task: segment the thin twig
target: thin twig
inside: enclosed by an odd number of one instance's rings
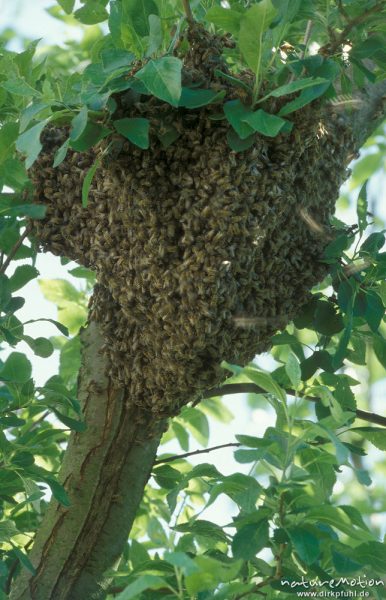
[[[5,260],[0,269],[0,274],[4,274],[10,263],[25,239],[27,238],[32,229],[32,225],[28,225],[25,230],[24,232],[12,248],[9,253],[6,260]]]
[[[300,59],[303,60],[305,57],[307,46],[311,35],[313,23],[312,20],[308,20],[307,23],[306,28],[303,39],[302,44],[304,47],[300,55]],[[292,83],[295,79],[295,73],[292,73],[288,81],[288,83]],[[302,72],[303,74],[304,69],[303,67]]]
[[[229,443],[212,447],[206,449],[193,451],[178,455],[176,455],[162,459],[156,460],[154,464],[162,464],[170,462],[191,456],[210,452],[215,450],[224,448],[229,447],[240,447],[241,443],[234,442],[236,443]]]
[[[301,59],[304,59],[306,51],[311,35],[313,25],[313,21],[308,19],[305,32],[303,40],[304,49],[302,51],[301,55]]]
[[[343,5],[342,0],[336,0],[337,6],[338,4],[338,9],[340,13],[346,21],[349,21],[350,19],[348,14],[344,8]]]
[[[195,21],[194,18],[191,8],[189,0],[182,0],[184,10],[187,20],[189,24],[190,25],[194,24]]]
[[[275,558],[276,562],[276,566],[274,575],[268,577],[257,584],[251,590],[242,593],[237,596],[235,600],[240,600],[246,596],[253,593],[260,594],[259,590],[274,581],[277,581],[281,579],[283,574],[283,555],[286,549],[287,545],[286,543],[281,543],[279,546],[279,550]],[[280,526],[284,528],[285,509],[284,496],[283,492],[280,497],[279,506],[279,511],[278,511]]]
[[[34,421],[24,430],[23,435],[24,435],[30,432],[42,421],[51,413],[49,412],[51,411],[47,410],[40,415],[39,418]]]
[[[257,584],[250,590],[242,593],[236,596],[235,600],[240,600],[245,597],[251,594],[260,594],[259,590],[269,584],[277,578],[275,576],[271,576]]]
[[[385,5],[383,1],[378,3],[377,3],[367,11],[361,14],[350,20],[339,35],[338,35],[326,45],[320,48],[319,54],[326,55],[333,55],[338,49],[342,45],[347,42],[347,37],[354,27],[355,27],[366,21],[369,16],[378,12],[382,11]]]
[[[203,399],[219,396],[241,393],[267,394],[267,390],[265,390],[259,386],[253,383],[238,383],[236,384],[228,384],[205,391],[203,395]],[[357,418],[376,424],[386,427],[386,417],[384,417],[375,413],[371,413],[357,408],[354,412],[355,412]],[[286,389],[285,392],[289,395],[301,397],[308,401],[316,403],[321,401],[318,397],[310,396],[297,392],[291,389]]]

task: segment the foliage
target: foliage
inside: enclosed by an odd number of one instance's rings
[[[84,40],[68,49],[40,49],[34,41],[18,54],[3,47],[0,54],[0,211],[0,334],[5,356],[0,363],[0,437],[1,465],[0,580],[3,598],[18,567],[33,569],[26,554],[50,494],[66,507],[69,499],[55,478],[69,431],[85,429],[76,395],[80,348],[78,332],[87,317],[87,303],[94,281],[93,274],[79,265],[69,272],[84,282],[81,293],[66,280],[39,280],[43,295],[59,307],[50,338],[28,336],[28,324],[15,315],[24,304],[23,287],[40,275],[35,266],[38,249],[28,239],[28,218],[42,219],[45,207],[33,205],[27,171],[41,152],[40,134],[48,124],[69,126],[69,135],[54,159],[57,167],[70,147],[82,152],[106,139],[110,144],[119,135],[145,150],[161,134],[147,118],[115,118],[117,92],[140,97],[154,97],[180,110],[213,107],[213,118],[226,119],[231,127],[230,148],[242,151],[257,135],[274,136],[291,131],[291,113],[317,99],[333,106],[350,104],[364,84],[385,77],[385,4],[373,0],[359,1],[262,0],[258,2],[193,2],[194,17],[211,31],[227,35],[223,54],[228,71],[216,70],[218,82],[228,82],[230,93],[201,84],[193,88],[183,84],[182,65],[188,49],[187,22],[182,3],[171,0],[86,0],[72,15],[74,0],[60,0],[50,11],[54,17],[83,25]],[[355,165],[350,185],[357,197],[357,224],[349,227],[335,219],[336,236],[326,248],[324,259],[331,271],[292,325],[272,339],[275,369],[263,371],[254,363],[244,368],[223,364],[234,376],[226,383],[248,386],[250,405],[272,407],[276,426],[268,427],[263,436],[237,435],[234,455],[241,471],[226,476],[207,461],[197,465],[165,451],[158,459],[127,548],[113,579],[110,598],[229,600],[255,597],[254,592],[263,592],[266,598],[293,598],[292,581],[348,578],[371,572],[371,577],[379,580],[386,571],[384,544],[368,517],[374,506],[361,489],[372,484],[363,459],[370,447],[385,450],[384,429],[376,424],[356,424],[359,379],[366,368],[384,378],[386,365],[386,260],[384,230],[374,221],[367,202],[372,175],[383,168],[385,140],[382,128],[367,142],[368,152]],[[209,440],[209,418],[229,422],[232,418],[221,398],[208,398],[197,407],[186,407],[172,423],[163,440],[188,453],[193,440],[206,448]],[[39,358],[59,354],[59,374],[36,387],[31,362],[23,351],[23,341]],[[357,505],[339,501],[333,486],[350,468],[356,476]],[[228,498],[234,513],[230,522],[214,522],[200,515],[222,497]],[[99,162],[95,163],[85,178],[82,200],[87,205],[88,188]],[[386,597],[383,585],[368,587],[376,599]],[[349,589],[349,582],[341,581],[339,590]],[[380,493],[376,485],[372,486],[374,501]],[[107,21],[108,34],[98,25]]]

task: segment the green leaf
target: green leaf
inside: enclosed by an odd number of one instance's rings
[[[318,301],[315,313],[314,322],[315,330],[327,336],[331,336],[341,331],[344,327],[344,322],[342,316],[336,312],[335,307],[331,302],[322,301]]]
[[[181,96],[179,102],[179,106],[192,109],[201,107],[217,101],[223,98],[225,94],[225,91],[217,91],[209,89],[198,89],[183,87],[182,89]]]
[[[10,154],[12,147],[18,136],[19,131],[17,123],[13,122],[8,122],[3,124],[0,133],[0,163],[2,163]]]
[[[354,472],[357,479],[359,483],[366,486],[370,486],[372,484],[372,480],[367,470],[363,469],[354,469]]]
[[[235,460],[241,464],[246,464],[257,461],[264,457],[264,452],[261,451],[261,449],[247,450],[240,449],[235,451],[234,456]],[[264,449],[265,444],[262,448]]]
[[[25,567],[34,575],[36,574],[35,568],[34,567],[26,554],[13,544],[12,543],[13,549],[13,551],[16,555],[19,560],[23,565]]]
[[[73,302],[68,302],[64,306],[60,308],[58,312],[58,316],[60,320],[68,329],[71,334],[77,334],[80,328],[86,323],[87,317],[87,310],[86,306]]]
[[[52,409],[52,410],[60,421],[70,429],[78,432],[82,432],[86,430],[87,426],[85,422],[76,420],[70,417],[53,408]]]
[[[189,436],[184,427],[174,420],[173,420],[172,424],[172,428],[179,443],[182,450],[187,451],[189,450]]]
[[[362,186],[359,193],[357,201],[357,213],[358,219],[359,231],[361,235],[368,225],[367,216],[368,208],[367,195],[367,191],[368,179]]]
[[[349,574],[356,571],[362,567],[363,567],[363,563],[359,563],[351,558],[347,555],[332,549],[331,553],[334,566],[338,574]],[[347,551],[350,551],[349,547]]]
[[[95,282],[95,273],[91,270],[87,268],[83,267],[76,267],[68,271],[73,277],[85,279],[93,285]]]
[[[198,592],[209,590],[214,590],[219,584],[233,580],[239,572],[242,565],[242,561],[223,562],[206,555],[201,555],[194,558],[195,564],[199,567],[199,571],[186,576],[185,581],[187,591],[190,596],[195,597]]]
[[[88,122],[85,128],[80,136],[75,140],[70,140],[70,147],[79,152],[83,152],[94,146],[111,133],[110,129],[99,124],[92,122]]]
[[[221,542],[227,542],[227,537],[225,533],[222,528],[218,525],[209,521],[205,520],[197,519],[196,521],[181,524],[174,527],[174,529],[181,532],[187,532],[192,533],[196,536],[198,536]]]
[[[330,525],[333,527],[338,529],[353,539],[361,541],[365,540],[373,539],[373,534],[368,533],[362,529],[358,529],[352,522],[350,518],[342,508],[326,504],[319,506],[310,508],[307,512],[307,520],[310,522],[315,522],[316,524],[325,523]]]
[[[332,358],[332,364],[335,370],[340,367],[347,353],[347,349],[350,339],[352,331],[353,323],[353,305],[355,297],[351,296],[347,309],[347,322],[344,330],[340,337],[338,345],[335,354]]]
[[[25,383],[31,378],[32,370],[31,364],[24,354],[17,352],[12,352],[7,358],[0,371],[0,380],[15,383]]]
[[[259,3],[252,6],[245,12],[243,17],[240,22],[239,44],[241,52],[247,64],[254,73],[257,79],[259,78],[261,67],[263,51],[263,41],[264,33],[267,31],[277,12],[271,1],[272,0],[261,0]]]
[[[222,71],[218,69],[215,69],[214,73],[216,77],[224,79],[232,84],[233,86],[242,88],[243,89],[248,93],[252,93],[252,88],[245,82],[240,79]],[[214,116],[210,117],[208,118],[214,118],[212,117]]]
[[[118,132],[140,148],[145,149],[149,148],[149,120],[145,118],[124,118],[112,122]]]
[[[349,430],[358,434],[367,440],[371,442],[374,446],[380,450],[386,451],[386,437],[384,428],[370,427],[356,427]]]
[[[253,128],[247,123],[247,119],[250,115],[254,115],[251,109],[242,104],[240,100],[232,100],[224,103],[224,112],[228,121],[229,121],[233,128],[241,139],[243,140],[254,133]]]
[[[302,466],[309,472],[312,478],[314,487],[318,498],[322,500],[328,500],[332,494],[332,490],[336,482],[336,473],[334,468],[335,462],[335,458],[330,455],[311,448],[307,448],[300,451],[300,457]]]
[[[100,159],[97,159],[87,172],[84,178],[82,185],[82,205],[85,209],[88,204],[88,198],[91,185],[93,179],[97,169],[100,165]]]
[[[295,529],[289,530],[288,533],[294,548],[301,560],[303,560],[308,565],[310,565],[316,561],[320,554],[319,539],[305,528],[299,527]]]
[[[47,339],[43,337],[39,337],[34,339],[29,336],[23,336],[24,341],[28,344],[36,355],[45,358],[51,356],[54,350],[52,343]]]
[[[6,80],[0,83],[0,87],[6,90],[12,94],[23,96],[28,98],[35,97],[41,97],[41,93],[39,92],[30,85],[27,82],[23,77],[17,77]]]
[[[291,352],[288,356],[285,366],[285,369],[288,376],[294,389],[297,390],[301,383],[301,370],[299,362],[296,356]]]
[[[58,3],[63,9],[67,14],[71,14],[73,10],[75,2],[75,0],[57,0]]]
[[[370,234],[361,246],[360,250],[360,254],[367,254],[374,255],[380,251],[385,243],[385,236],[383,232],[376,232]]]
[[[373,290],[369,290],[366,294],[366,302],[365,317],[368,324],[373,332],[377,332],[383,318],[385,314],[385,308],[382,300],[380,296]]]
[[[156,589],[163,588],[167,586],[167,581],[156,575],[144,574],[146,575],[141,575],[132,583],[128,586],[120,593],[115,597],[115,600],[129,600],[138,599],[139,595],[144,591],[148,589]]]
[[[85,129],[87,124],[88,118],[88,111],[87,106],[83,106],[77,115],[72,119],[71,123],[70,140],[74,141],[78,139]]]
[[[178,470],[173,468],[170,464],[163,464],[155,467],[153,471],[153,475],[158,485],[162,488],[169,489],[173,489],[182,478],[182,474]]]
[[[155,14],[150,14],[148,18],[149,26],[149,45],[146,54],[148,56],[150,56],[156,52],[160,47],[162,45],[163,39],[162,22],[159,16]]]
[[[324,78],[316,77],[317,78],[312,77],[304,79],[297,80],[281,86],[275,89],[261,99],[260,102],[270,97],[280,97],[294,93],[298,91],[322,84],[330,84],[329,80]]]
[[[373,346],[374,352],[378,360],[382,366],[386,369],[386,340],[382,337],[379,335],[375,335],[377,336],[373,336]]]
[[[239,33],[241,21],[243,14],[240,12],[220,6],[212,6],[207,12],[205,16],[205,20],[209,21],[219,28],[236,36]]]
[[[104,72],[111,74],[123,68],[129,69],[130,66],[135,58],[134,54],[126,50],[115,48],[107,48],[101,52],[101,58]]]
[[[72,506],[70,500],[65,490],[62,485],[55,480],[51,478],[46,478],[45,481],[49,486],[55,499],[62,505],[66,507]]]
[[[229,129],[227,133],[227,141],[231,149],[235,152],[241,152],[246,150],[250,148],[254,144],[255,140],[255,135],[253,134],[245,139],[241,139],[238,135],[233,129]]]
[[[260,523],[246,525],[237,531],[232,542],[232,553],[235,558],[240,558],[244,560],[253,560],[259,551],[260,552],[268,543],[268,535],[269,531],[268,524],[268,520],[264,519],[259,522]]]
[[[16,268],[14,273],[11,277],[9,281],[9,288],[11,292],[13,292],[21,288],[39,275],[39,271],[34,267],[30,265],[21,265]]]
[[[355,547],[355,559],[364,564],[369,566],[382,576],[386,573],[386,544],[375,541],[369,541]]]
[[[64,160],[66,157],[68,150],[70,142],[70,140],[66,139],[64,143],[59,147],[55,154],[53,165],[54,168],[58,167]]]
[[[182,411],[179,417],[185,424],[197,441],[204,446],[206,446],[208,442],[209,436],[209,426],[207,417],[199,410],[195,408],[191,407],[185,407]]]
[[[225,477],[221,477],[222,481],[211,487],[210,496],[206,506],[207,507],[214,503],[217,498],[222,494],[225,494],[233,500],[239,507],[248,512],[255,511],[257,499],[261,494],[263,490],[259,483],[252,477],[250,477],[241,473],[233,473],[235,474]]]
[[[271,442],[263,438],[259,438],[254,436],[244,435],[237,435],[235,436],[237,440],[237,441],[241,443],[243,445],[252,448],[257,448],[264,447],[271,443]]]
[[[186,553],[182,552],[166,552],[163,559],[174,566],[178,567],[182,570],[185,575],[189,575],[196,572],[200,570],[198,566]]]
[[[39,286],[45,298],[50,301],[60,306],[66,301],[78,302],[81,295],[69,281],[62,279],[39,279]],[[56,324],[58,322],[50,320]]]
[[[323,83],[301,91],[300,95],[295,99],[286,104],[278,113],[279,116],[284,116],[289,114],[297,110],[310,103],[319,97],[330,87],[331,83],[328,81],[327,83]]]
[[[291,23],[294,19],[302,5],[302,0],[273,0],[273,3],[279,12],[277,20],[284,21],[284,23]]]
[[[80,366],[80,357],[81,345],[79,336],[76,336],[65,342],[60,351],[60,364],[59,375],[70,389],[76,383]]]
[[[322,430],[323,434],[329,437],[335,448],[336,455],[336,459],[339,465],[346,464],[348,460],[349,455],[349,451],[347,447],[342,443],[335,433],[323,424],[320,422],[314,425],[315,429],[319,429]]]
[[[126,0],[123,4],[124,13],[126,21],[134,30],[138,36],[142,38],[149,35],[150,31],[150,26],[149,19],[151,15],[157,16],[159,12],[157,5],[153,0]]]
[[[33,164],[37,158],[42,148],[42,145],[40,141],[40,135],[50,120],[50,118],[48,118],[43,121],[35,125],[21,134],[16,141],[16,147],[19,152],[25,155],[25,163],[26,169],[29,169]]]
[[[286,402],[286,394],[284,390],[278,385],[269,373],[264,372],[252,367],[246,367],[243,372],[246,377],[268,392],[272,394],[282,401],[282,402]]]
[[[244,120],[253,130],[259,133],[269,137],[274,137],[282,130],[284,126],[288,125],[292,125],[287,121],[275,115],[270,114],[261,109],[259,109],[246,117]]]
[[[46,318],[42,318],[40,319],[33,319],[26,322],[25,323],[25,324],[43,321],[49,322],[55,325],[63,335],[68,336],[69,334],[67,327],[57,321],[53,319]],[[51,281],[49,280],[44,280],[47,281]]]
[[[177,107],[180,99],[182,90],[181,83],[181,79],[182,61],[176,57],[166,56],[164,57],[150,60],[142,69],[135,74],[135,77],[144,83],[149,92],[158,98],[167,102],[173,106]]]
[[[87,2],[87,4],[76,10],[74,14],[75,18],[79,20],[83,24],[87,25],[91,25],[99,23],[107,20],[109,16],[107,11],[105,7],[100,3],[96,0]]]
[[[20,531],[17,528],[14,522],[14,521],[9,520],[5,520],[5,521],[0,522],[0,542],[7,542],[11,540],[11,538],[17,535],[20,535]]]
[[[22,112],[20,116],[20,133],[22,133],[28,126],[33,118],[37,118],[37,117],[41,112],[49,107],[48,103],[34,101],[26,108]]]

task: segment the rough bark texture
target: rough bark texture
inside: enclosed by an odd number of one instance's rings
[[[26,571],[22,574],[11,594],[12,600],[96,600],[104,597],[108,581],[103,576],[104,571],[113,565],[122,553],[155,458],[164,423],[160,422],[156,430],[152,421],[142,414],[142,424],[138,423],[138,408],[131,406],[124,389],[114,389],[105,375],[106,369],[105,359],[100,352],[102,339],[97,325],[92,321],[81,334],[83,345],[83,358],[80,380],[79,398],[82,404],[87,426],[86,432],[72,434],[64,460],[60,477],[73,505],[66,508],[52,501],[41,525],[30,557],[37,573],[33,577]]]

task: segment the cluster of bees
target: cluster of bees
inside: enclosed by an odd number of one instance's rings
[[[340,185],[345,177],[350,134],[339,120],[317,108],[308,106],[294,113],[294,132],[273,139],[258,135],[251,149],[238,153],[230,150],[226,138],[229,125],[224,121],[212,120],[210,108],[189,111],[167,107],[181,136],[166,149],[155,138],[147,151],[125,142],[113,159],[106,157],[96,172],[91,186],[87,209],[81,206],[82,179],[95,160],[97,148],[81,154],[72,150],[57,168],[52,168],[53,155],[66,132],[48,129],[43,140],[44,150],[32,171],[37,201],[48,205],[46,219],[34,223],[36,235],[43,249],[71,258],[96,271],[99,280],[94,292],[90,318],[100,322],[105,338],[104,352],[109,356],[109,375],[116,386],[125,386],[131,402],[153,413],[157,419],[176,414],[185,403],[199,399],[203,391],[221,382],[226,375],[220,367],[221,360],[244,365],[269,347],[270,336],[292,319],[307,300],[310,288],[324,277],[326,267],[319,261],[324,248],[331,238],[329,222]],[[131,107],[129,116],[145,115],[152,121],[160,112],[156,102]]]

